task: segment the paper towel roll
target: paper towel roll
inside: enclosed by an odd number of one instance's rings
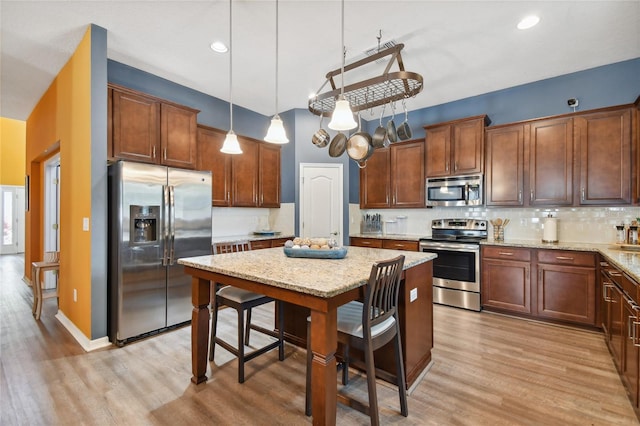
[[[542,242],[558,242],[557,233],[557,218],[552,217],[548,217],[543,219],[543,235]]]

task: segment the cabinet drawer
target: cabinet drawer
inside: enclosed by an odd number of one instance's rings
[[[382,248],[382,240],[380,239],[372,238],[368,238],[350,237],[350,245],[355,246],[363,247]]]
[[[277,238],[279,239],[274,239],[270,240],[271,242],[271,247],[280,247],[284,246],[286,242],[289,239],[285,238]]]
[[[251,249],[254,250],[260,249],[271,248],[272,246],[272,240],[255,240],[251,241]]]
[[[538,250],[537,255],[537,259],[539,263],[559,264],[566,265],[595,267],[595,254],[593,253],[571,251],[553,250]]]
[[[523,248],[519,248],[502,246],[482,246],[482,253],[483,257],[488,258],[515,260],[520,261],[524,261],[528,262],[531,258],[531,250]]]
[[[391,249],[411,251],[419,251],[419,243],[414,241],[400,240],[392,240],[382,239],[382,248],[387,249]]]

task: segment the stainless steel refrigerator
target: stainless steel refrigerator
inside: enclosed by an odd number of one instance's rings
[[[182,266],[177,264],[177,258],[211,254],[211,173],[139,163],[120,161],[109,166],[109,336],[111,341],[120,346],[128,342],[190,321],[192,309],[190,276],[184,274]]]

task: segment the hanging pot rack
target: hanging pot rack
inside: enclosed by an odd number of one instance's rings
[[[405,71],[401,55],[404,44],[399,44],[343,67],[345,72],[356,69],[385,57],[391,55],[382,75],[348,85],[344,87],[344,96],[350,103],[353,112],[365,110],[392,102],[416,96],[423,88],[423,79],[421,75],[410,71]],[[335,104],[342,90],[335,84],[334,77],[341,75],[341,68],[326,73],[326,80],[320,88],[318,94],[328,82],[332,90],[315,96],[309,100],[309,109],[314,115],[330,116],[335,108]],[[399,71],[389,72],[394,62],[398,63]]]

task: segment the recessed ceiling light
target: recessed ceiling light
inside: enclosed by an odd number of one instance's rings
[[[539,23],[540,19],[537,15],[531,15],[524,18],[518,23],[517,28],[521,30],[532,28],[534,26]]]
[[[221,41],[214,41],[210,46],[213,51],[219,53],[224,53],[228,52],[228,47]]]

